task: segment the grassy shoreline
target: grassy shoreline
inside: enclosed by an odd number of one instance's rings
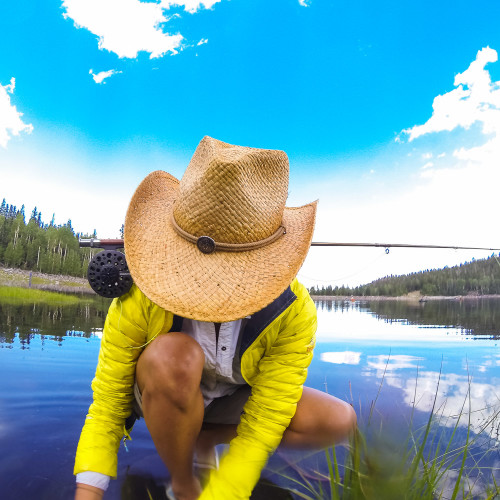
[[[17,305],[34,304],[38,304],[42,303],[55,306],[62,305],[73,305],[79,303],[82,299],[73,294],[62,293],[50,291],[25,288],[13,286],[0,286],[0,303],[5,304]]]

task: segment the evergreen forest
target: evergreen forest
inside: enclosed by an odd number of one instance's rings
[[[64,225],[55,225],[53,214],[50,224],[43,222],[40,212],[35,207],[28,218],[25,213],[24,205],[19,209],[13,205],[9,205],[4,198],[0,206],[0,265],[45,273],[84,277],[86,276],[88,264],[93,254],[100,250],[79,247],[79,237],[88,238],[97,236],[95,231],[91,234],[74,233],[70,220]],[[453,267],[436,270],[428,270],[400,276],[388,276],[364,285],[352,288],[344,286],[338,287],[326,286],[310,288],[310,294],[324,296],[399,296],[418,291],[423,295],[437,295],[450,296],[500,294],[500,260],[495,254],[486,259],[476,260]]]
[[[16,206],[7,204],[4,198],[0,206],[0,265],[52,274],[59,274],[84,277],[87,272],[88,263],[95,250],[79,248],[78,237],[96,237],[95,230],[93,235],[75,234],[70,221],[63,225],[55,225],[53,214],[51,222],[47,224],[42,221],[41,213],[35,207],[27,219],[23,205],[19,210]]]
[[[313,295],[332,296],[402,296],[412,292],[419,292],[425,296],[454,296],[500,294],[500,259],[494,254],[487,259],[475,260],[452,267],[447,267],[437,270],[429,270],[398,276],[390,276],[379,279],[367,284],[352,288],[343,286],[339,287],[326,286],[320,287],[311,287],[309,292]]]

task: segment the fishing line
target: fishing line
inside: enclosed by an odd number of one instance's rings
[[[499,248],[476,247],[464,246],[437,245],[417,244],[386,243],[355,243],[333,242],[312,242],[311,246],[352,247],[381,247],[386,248],[386,253],[390,253],[387,250],[394,247],[397,248],[409,248],[432,249],[443,249],[466,250],[479,250],[500,252]]]

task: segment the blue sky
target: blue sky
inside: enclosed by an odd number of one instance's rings
[[[500,43],[500,3],[493,1],[352,2],[310,1],[187,0],[148,2],[136,0],[48,0],[35,2],[2,2],[0,15],[0,197],[29,211],[36,205],[47,222],[55,212],[57,224],[71,218],[76,231],[97,231],[100,237],[116,237],[135,186],[152,170],[162,169],[180,177],[200,139],[207,134],[230,143],[285,150],[291,165],[289,205],[295,206],[320,198],[315,241],[398,242],[500,247],[497,225],[497,189],[500,179],[500,63],[496,62]],[[489,252],[391,250],[387,256],[382,249],[320,249],[312,249],[299,277],[309,284],[363,283],[377,277],[458,263]]]

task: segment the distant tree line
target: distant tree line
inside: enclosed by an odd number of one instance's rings
[[[418,290],[423,295],[441,295],[446,296],[500,294],[500,261],[495,254],[486,259],[476,260],[452,267],[448,267],[438,270],[427,270],[400,276],[390,276],[379,279],[367,284],[352,288],[344,286],[338,287],[326,286],[310,288],[310,293],[315,295],[332,296],[401,296]]]
[[[96,237],[96,232],[92,235],[75,234],[70,221],[63,225],[55,225],[53,214],[50,224],[42,222],[42,216],[35,206],[27,221],[24,205],[18,210],[16,206],[7,204],[4,198],[0,206],[0,264],[9,267],[38,271],[46,273],[76,276],[85,276],[90,258],[95,251],[91,249],[79,249],[78,237]]]

